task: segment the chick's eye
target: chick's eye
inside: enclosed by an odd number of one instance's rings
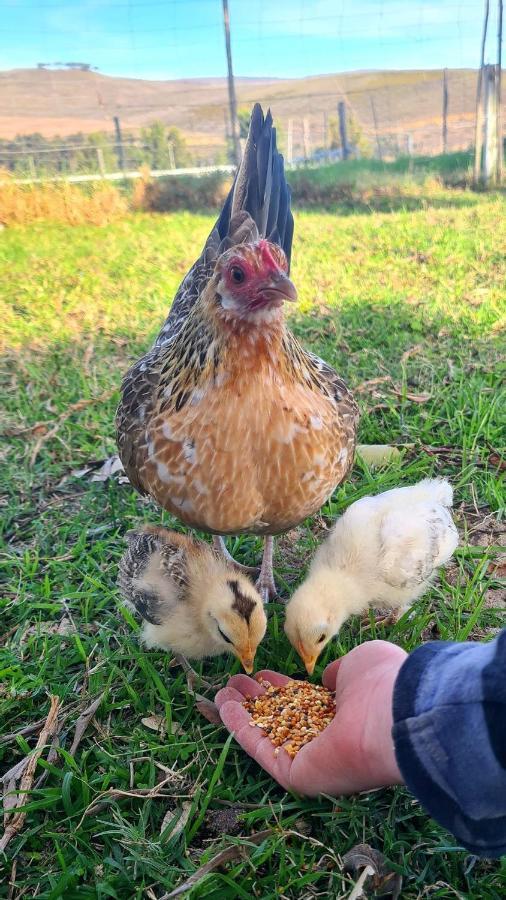
[[[320,643],[324,641],[327,635],[323,634],[318,638],[317,643]]]
[[[233,266],[230,271],[231,277],[234,283],[239,284],[243,283],[245,279],[245,273],[241,267],[237,266]]]
[[[217,626],[219,632],[222,637],[227,643],[231,644],[232,642],[224,633],[219,626]]]

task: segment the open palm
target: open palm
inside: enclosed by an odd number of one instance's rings
[[[396,645],[383,641],[371,641],[357,647],[344,657],[330,664],[324,671],[322,682],[328,689],[336,691],[336,714],[330,725],[316,738],[301,749],[293,759],[283,749],[275,757],[273,744],[260,728],[249,726],[251,717],[242,704],[246,696],[259,696],[266,690],[257,681],[245,675],[232,676],[226,687],[219,691],[215,700],[223,722],[246,752],[253,758],[285,788],[302,795],[313,796],[323,793],[335,796],[402,782],[395,758],[392,736],[392,697],[395,680],[407,654]],[[255,676],[280,687],[290,680],[282,674],[266,670]]]

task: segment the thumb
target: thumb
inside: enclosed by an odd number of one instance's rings
[[[334,661],[327,666],[323,672],[322,681],[323,685],[329,690],[334,692],[336,688],[336,681],[339,668],[344,658],[342,657]]]

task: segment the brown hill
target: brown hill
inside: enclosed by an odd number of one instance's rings
[[[105,76],[94,72],[27,69],[0,72],[0,138],[35,132],[48,136],[113,129],[112,116],[119,115],[124,130],[136,130],[156,119],[184,130],[191,145],[205,157],[224,144],[227,113],[227,88],[225,79],[191,79],[175,81],[153,81]],[[373,143],[377,132],[383,137],[390,135],[402,145],[409,139],[416,152],[439,152],[441,148],[442,70],[358,72],[319,76],[302,79],[237,79],[238,106],[249,107],[256,100],[270,106],[282,132],[287,130],[288,120],[292,119],[294,155],[302,151],[304,122],[312,149],[324,145],[325,123],[329,115],[335,115],[337,102],[344,99]],[[464,148],[472,144],[476,81],[476,70],[457,69],[448,71],[449,110],[448,149]]]

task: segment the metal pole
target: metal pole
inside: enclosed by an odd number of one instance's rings
[[[232,63],[232,59],[230,33],[230,24],[228,4],[228,0],[222,0],[226,50],[228,73],[228,87],[231,127],[235,162],[239,166],[241,159],[240,134],[239,124],[237,114],[237,108],[233,70]]]

